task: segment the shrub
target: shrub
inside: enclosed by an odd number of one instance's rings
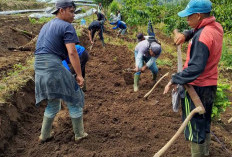
[[[229,90],[230,86],[231,85],[225,84],[218,84],[216,95],[215,102],[214,100],[214,105],[212,111],[212,115],[210,115],[214,118],[220,118],[220,114],[226,110],[226,108],[230,106],[231,105],[231,101],[230,103],[226,94],[226,90]]]
[[[114,0],[110,5],[110,12],[114,13],[115,15],[117,11],[117,10],[121,9],[119,7],[119,3],[118,2]]]

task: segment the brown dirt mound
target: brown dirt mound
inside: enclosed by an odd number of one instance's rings
[[[133,53],[124,46],[118,46],[107,44],[106,48],[102,48],[101,43],[98,39],[90,53],[90,60],[87,64],[86,69],[87,92],[85,94],[85,98],[84,119],[85,129],[89,136],[80,143],[75,143],[71,123],[66,106],[62,104],[62,109],[56,117],[53,129],[55,133],[52,141],[40,145],[37,140],[40,133],[42,118],[45,105],[43,105],[38,108],[34,107],[34,82],[30,81],[21,91],[16,93],[9,104],[2,104],[0,108],[0,139],[2,146],[0,144],[0,156],[9,157],[15,156],[20,157],[28,156],[35,157],[39,156],[44,157],[74,156],[83,157],[147,157],[152,156],[172,137],[179,127],[181,123],[181,118],[180,113],[173,113],[171,105],[171,99],[169,95],[162,96],[164,87],[168,81],[168,79],[163,80],[153,92],[147,101],[143,99],[144,94],[148,92],[154,84],[151,80],[151,73],[148,71],[142,74],[140,84],[140,91],[134,94],[132,85],[126,85],[123,76],[123,69],[129,68],[133,67],[134,63]],[[190,156],[190,149],[187,143],[181,135],[174,145],[168,150],[165,156],[171,157],[175,156],[184,157]],[[213,139],[211,153],[211,157],[229,157],[226,151]],[[213,127],[214,133],[225,143],[228,149],[231,149],[230,143],[225,135],[229,132],[219,128],[216,123]],[[82,44],[87,48],[90,44],[87,36],[83,35],[80,39]],[[168,71],[173,71],[170,69],[160,67],[158,79]]]
[[[21,33],[13,31],[11,28],[15,28],[29,32],[37,35],[41,27],[41,25],[35,25],[31,24],[27,16],[0,16],[0,37],[1,35],[0,42],[0,63],[1,61],[0,68],[0,77],[5,74],[11,69],[13,69],[13,65],[16,64],[24,64],[28,56],[29,56],[33,53],[29,51],[12,51],[8,49],[12,48],[16,48],[20,46],[22,46],[28,43],[31,39],[32,38],[27,37]]]

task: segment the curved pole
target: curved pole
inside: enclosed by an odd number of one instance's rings
[[[228,123],[231,123],[232,122],[232,118],[231,117],[228,121]]]
[[[195,114],[201,112],[202,108],[200,107],[198,107],[196,108],[190,112],[190,113],[186,118],[176,133],[168,142],[167,144],[166,142],[166,145],[162,147],[163,148],[159,150],[153,157],[159,157],[163,155],[167,150],[175,141],[178,137],[184,130],[188,123],[192,118]]]
[[[169,72],[166,73],[166,74],[159,79],[149,92],[145,94],[144,98],[147,98],[156,87],[159,83],[164,77],[168,76]]]

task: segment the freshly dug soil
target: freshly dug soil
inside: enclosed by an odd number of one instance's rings
[[[86,71],[87,91],[85,95],[84,120],[85,130],[90,136],[79,143],[74,143],[74,135],[72,129],[71,121],[65,104],[62,105],[62,109],[56,117],[53,125],[54,139],[49,142],[42,144],[38,143],[45,103],[38,108],[34,106],[34,83],[31,79],[19,92],[15,92],[9,103],[4,103],[0,104],[0,156],[9,157],[24,157],[28,156],[33,157],[71,157],[75,156],[82,157],[152,157],[175,133],[181,124],[181,113],[174,113],[172,110],[170,94],[163,95],[163,90],[169,79],[167,78],[162,81],[149,97],[148,101],[142,98],[151,89],[154,84],[152,80],[151,72],[147,71],[141,75],[141,79],[139,85],[140,90],[136,93],[133,92],[133,85],[127,85],[124,79],[123,73],[123,69],[132,68],[134,64],[133,53],[125,46],[118,46],[107,44],[103,49],[97,36],[97,41],[91,51],[89,51],[90,59],[86,66]],[[10,46],[19,46],[29,41],[21,35],[16,35],[6,28],[2,30],[3,22],[16,27],[37,33],[42,26],[37,26],[30,25],[26,19],[18,17],[17,21],[23,20],[24,22],[5,21],[9,19],[0,19],[0,33],[5,37],[0,39],[1,48],[0,51],[1,71],[9,69],[14,64],[19,62],[23,63],[26,57],[33,52],[11,52],[6,48]],[[182,134],[171,148],[166,152],[164,156],[171,157],[186,157],[190,156],[190,151],[189,142],[186,142]],[[212,129],[214,133],[225,145],[231,151],[231,133],[219,124],[214,122]],[[211,157],[229,157],[228,154],[216,140],[212,137],[211,150]],[[168,71],[173,72],[174,70],[167,67],[159,67],[158,79]],[[90,45],[87,35],[83,35],[80,39],[82,45],[88,48]],[[163,53],[159,59],[167,57],[172,57],[167,53]],[[115,37],[113,30],[107,30],[113,37]],[[135,40],[124,37],[125,40],[133,42]],[[13,59],[17,57],[21,58],[17,62]],[[7,63],[1,61],[5,59]]]

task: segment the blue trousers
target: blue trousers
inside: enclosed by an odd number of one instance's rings
[[[60,111],[61,107],[61,99],[49,99],[51,100],[47,100],[47,107],[45,109],[44,116],[48,117],[49,118],[54,118],[59,111]],[[66,102],[67,106],[68,106],[69,112],[71,118],[77,118],[82,116],[83,112],[83,108],[76,104],[71,104],[73,103]]]
[[[156,62],[154,62],[149,68],[153,74],[159,73],[158,72],[158,68],[156,64]],[[138,66],[140,68],[142,68],[143,64],[144,61],[146,63],[147,63],[151,57],[147,57],[143,56],[143,62],[141,62]],[[135,57],[135,61],[138,53],[137,51],[136,51],[134,51]],[[135,75],[140,75],[141,74],[140,70],[139,72],[136,72]]]

